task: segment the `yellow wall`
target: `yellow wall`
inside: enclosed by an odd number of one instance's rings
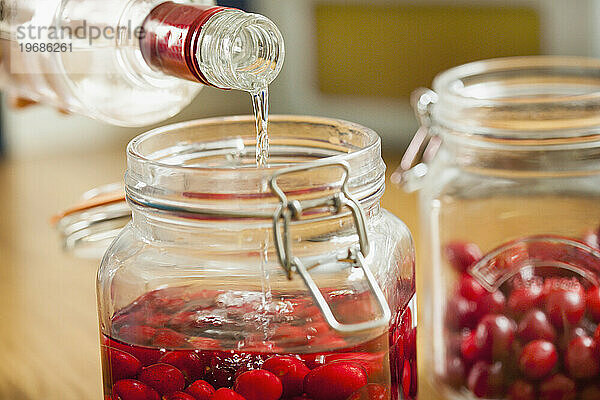
[[[429,86],[433,77],[447,68],[478,59],[515,55],[540,54],[540,25],[537,10],[521,7],[428,5],[376,5],[317,3],[314,9],[317,33],[318,79],[320,90],[325,94],[371,96],[394,98],[406,98],[417,86]]]

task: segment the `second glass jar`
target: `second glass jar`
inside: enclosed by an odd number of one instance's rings
[[[425,159],[403,174],[408,184],[424,183],[420,195],[423,249],[420,274],[425,289],[419,296],[422,313],[421,334],[428,346],[422,348],[422,391],[428,398],[459,399],[600,399],[600,292],[599,285],[600,269],[600,119],[600,61],[580,58],[528,57],[484,61],[461,66],[442,73],[434,82],[434,90],[417,92],[416,105],[423,125],[411,149],[413,156],[420,146]]]

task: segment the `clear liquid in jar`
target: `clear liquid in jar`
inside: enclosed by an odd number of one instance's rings
[[[127,396],[135,394],[144,399],[186,399],[177,393],[191,393],[195,390],[254,391],[262,399],[290,399],[304,395],[315,400],[332,399],[410,399],[416,394],[415,330],[409,304],[397,311],[389,330],[378,337],[362,340],[358,337],[341,335],[330,328],[313,302],[306,298],[272,293],[275,300],[265,307],[259,292],[224,291],[208,290],[191,291],[187,288],[169,288],[149,292],[114,314],[108,331],[103,332],[102,349],[104,392],[106,398],[127,400]],[[347,324],[375,312],[370,301],[364,301],[368,293],[337,292],[329,291],[329,300],[334,313]],[[293,366],[290,377],[282,372],[290,362]]]

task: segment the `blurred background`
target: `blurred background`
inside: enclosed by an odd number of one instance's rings
[[[417,124],[408,105],[408,95],[418,86],[428,86],[437,73],[452,66],[479,59],[515,55],[539,54],[600,55],[600,36],[597,22],[600,18],[600,0],[524,0],[505,1],[487,0],[387,0],[363,1],[315,0],[288,1],[274,0],[219,1],[219,3],[265,14],[277,23],[284,34],[287,52],[283,71],[271,88],[271,112],[320,115],[343,118],[369,126],[382,135],[387,152],[400,152],[408,142]],[[3,105],[1,139],[4,153],[11,157],[22,157],[79,152],[88,149],[113,148],[124,144],[144,129],[123,129],[76,116],[64,116],[45,106],[36,106],[17,112]],[[251,112],[249,97],[246,93],[205,88],[193,103],[179,115],[168,122],[220,115],[247,114]]]

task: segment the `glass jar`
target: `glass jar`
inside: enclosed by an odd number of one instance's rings
[[[431,89],[415,92],[415,106],[422,125],[403,162],[401,176],[410,188],[420,187],[420,205],[423,252],[419,272],[425,289],[420,295],[422,339],[429,345],[422,348],[422,393],[428,398],[459,399],[485,398],[504,399],[600,399],[600,355],[593,349],[600,345],[600,292],[597,285],[600,271],[600,60],[550,57],[520,57],[477,62],[453,68],[437,76]]]
[[[414,249],[407,226],[378,205],[384,190],[384,164],[380,155],[380,138],[372,131],[356,124],[324,118],[275,116],[270,118],[270,164],[264,168],[256,168],[254,118],[242,117],[203,120],[160,128],[137,137],[128,145],[125,187],[133,218],[107,250],[98,273],[98,300],[101,331],[104,395],[116,399],[206,399],[215,388],[221,394],[211,399],[277,400],[308,397],[314,400],[379,399],[414,398],[416,391],[414,280]]]

